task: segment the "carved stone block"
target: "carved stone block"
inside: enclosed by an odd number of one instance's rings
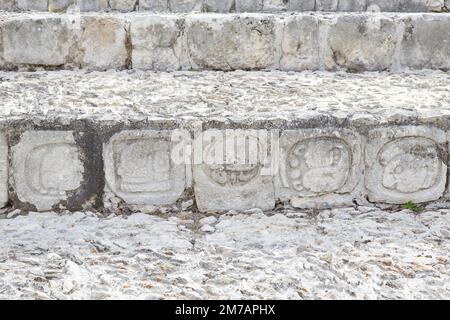
[[[276,180],[276,194],[278,198],[289,200],[294,207],[307,208],[321,208],[351,204],[353,199],[360,196],[360,185],[362,168],[361,145],[361,139],[357,134],[347,130],[327,128],[326,129],[288,130],[283,132],[280,139],[279,174]]]
[[[189,182],[187,178],[189,165],[183,164],[174,164],[171,154],[175,143],[171,141],[171,131],[147,131],[123,131],[113,136],[108,144],[104,146],[105,175],[106,179],[106,197],[118,197],[129,204],[166,205],[175,203],[182,195]]]
[[[381,202],[397,204],[401,204],[411,201],[417,203],[430,201],[439,199],[444,193],[446,183],[447,167],[447,151],[445,146],[447,139],[445,132],[435,128],[407,126],[404,127],[388,128],[374,130],[369,133],[369,143],[366,149],[366,179],[365,183],[368,190],[369,200],[375,202]]]
[[[265,210],[271,209],[275,206],[273,179],[272,175],[264,173],[264,160],[261,155],[268,149],[267,137],[255,130],[246,131],[234,130],[209,130],[203,133],[202,143],[194,143],[194,155],[201,155],[201,162],[195,156],[193,169],[195,194],[198,207],[201,211],[211,211],[244,210],[254,208]]]
[[[75,141],[72,131],[28,131],[23,134],[19,143],[12,148],[13,160],[13,174],[16,196],[22,202],[35,206],[37,210],[42,211],[49,210],[60,202],[68,199],[71,192],[75,192],[82,184],[84,168],[80,160],[80,153]]]

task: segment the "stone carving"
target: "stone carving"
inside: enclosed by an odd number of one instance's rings
[[[0,207],[6,206],[8,201],[8,145],[4,133],[0,131]]]
[[[203,162],[194,164],[195,193],[198,207],[202,211],[244,210],[254,208],[269,209],[274,207],[274,193],[271,175],[263,175],[263,164],[260,152],[266,151],[267,141],[262,141],[256,130],[243,131],[237,130],[220,131],[216,130],[209,130],[203,134],[203,144],[194,144],[194,154],[197,148],[202,148]]]
[[[76,191],[82,184],[84,168],[79,157],[79,151],[71,131],[29,131],[24,133],[19,143],[12,148],[13,154],[13,167],[15,186],[15,191],[20,201],[29,203],[33,205],[40,211],[49,210],[59,202],[68,199],[68,193]]]
[[[78,153],[76,145],[61,143],[51,143],[42,145],[30,150],[25,160],[25,172],[26,180],[30,188],[37,194],[53,196],[64,196],[67,191],[71,191],[78,188],[82,179],[81,168],[78,157]]]
[[[278,198],[288,198],[293,206],[300,207],[324,207],[332,205],[349,204],[354,197],[360,196],[356,187],[361,179],[361,138],[348,130],[318,129],[309,130],[290,130],[283,132],[281,137],[280,170],[276,185]]]
[[[310,139],[297,143],[290,151],[287,160],[286,168],[290,186],[295,190],[301,192],[308,192],[319,194],[324,194],[338,191],[344,186],[348,178],[351,165],[351,155],[349,149],[344,140],[333,138],[318,138]]]
[[[146,204],[157,205],[172,204],[179,199],[186,187],[186,165],[175,165],[171,159],[172,145],[170,131],[124,131],[114,136],[105,148],[105,172],[107,184],[107,188],[126,202],[130,204]]]
[[[369,191],[369,200],[376,201],[401,204],[408,201],[421,202],[435,200],[441,196],[445,189],[446,177],[446,151],[439,145],[445,143],[446,139],[445,134],[437,129],[429,129],[422,127],[401,127],[397,129],[380,129],[371,132],[369,141],[373,142],[367,148],[367,174],[366,185]]]

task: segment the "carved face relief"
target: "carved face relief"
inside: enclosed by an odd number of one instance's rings
[[[134,139],[136,140],[127,140],[116,143],[116,168],[117,182],[120,190],[124,192],[138,193],[141,192],[161,192],[170,190],[171,186],[171,174],[169,144],[164,140]]]
[[[398,191],[404,193],[412,193],[430,188],[436,184],[440,176],[442,168],[442,161],[439,159],[435,143],[431,140],[425,138],[415,137],[405,137],[393,141],[386,144],[379,153],[378,160],[383,169],[382,183],[385,188]]]
[[[63,195],[68,191],[72,191],[78,188],[82,179],[82,175],[83,167],[78,157],[78,151],[75,145],[63,143],[52,143],[39,146],[31,150],[26,159],[25,168],[26,176],[29,186],[36,192],[40,194],[52,196]]]
[[[310,192],[316,194],[325,194],[339,191],[346,183],[350,174],[352,162],[352,156],[348,146],[343,140],[333,137],[322,137],[320,138],[313,138],[301,141],[294,145],[289,152],[286,161],[286,170],[289,183],[291,188],[300,192]]]

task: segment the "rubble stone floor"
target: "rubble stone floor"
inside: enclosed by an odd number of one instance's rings
[[[405,209],[383,210],[371,206],[319,211],[304,211],[284,209],[263,213],[255,209],[242,213],[230,212],[226,214],[206,216],[193,212],[151,214],[142,212],[123,214],[100,214],[92,212],[60,213],[31,213],[23,215],[5,210],[0,216],[0,299],[7,299],[224,299],[435,299],[450,299],[450,210],[429,208],[418,214]]]

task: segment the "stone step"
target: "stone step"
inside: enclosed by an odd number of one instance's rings
[[[96,208],[154,206],[164,205],[174,209],[192,206],[202,211],[242,210],[254,208],[273,209],[278,202],[302,208],[323,208],[367,203],[391,204],[418,203],[444,200],[449,198],[447,175],[450,122],[450,72],[428,71],[392,74],[388,73],[302,72],[187,72],[157,73],[131,70],[118,72],[51,71],[30,73],[0,72],[0,132],[0,196],[2,205],[9,203],[20,209],[38,211],[65,209],[74,210]]]
[[[133,68],[137,69],[166,71],[181,70],[280,70],[291,71],[314,70],[337,70],[364,71],[418,69],[426,68],[450,70],[450,14],[399,13],[265,14],[199,14],[177,15],[143,14],[63,14],[37,13],[33,14],[4,14],[0,16],[0,67],[5,70],[45,68],[56,69],[82,68],[103,70]]]
[[[222,13],[239,12],[272,12],[295,11],[326,11],[330,12],[343,11],[351,12],[366,11],[405,12],[444,12],[450,10],[450,0],[445,0],[0,0],[0,10],[15,11],[39,11],[64,12],[76,10],[84,12],[89,11],[117,11],[124,12],[143,11],[172,12],[176,13],[187,12],[218,12]]]

